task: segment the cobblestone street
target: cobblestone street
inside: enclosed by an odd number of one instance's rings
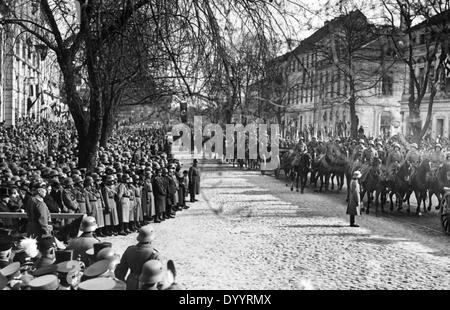
[[[159,224],[153,224],[157,233],[155,246],[165,258],[175,260],[178,276],[177,281],[189,289],[450,289],[450,259],[449,239],[440,230],[439,218],[436,213],[419,218],[407,214],[365,215],[356,219],[361,228],[349,228],[344,193],[318,194],[307,188],[304,195],[289,190],[283,180],[277,180],[271,176],[262,176],[259,171],[246,171],[230,168],[224,164],[224,168],[204,169],[202,176],[202,193],[198,200],[190,209],[178,212],[176,218]],[[113,237],[114,247],[120,255],[128,245],[135,243],[136,233],[123,237]]]

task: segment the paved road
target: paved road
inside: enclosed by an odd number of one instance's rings
[[[276,180],[270,176],[263,176],[258,172],[244,171],[236,169],[207,167],[202,175],[202,196],[190,209],[178,213],[175,219],[156,224],[157,238],[155,245],[165,257],[175,260],[178,271],[178,281],[189,289],[450,289],[450,238],[443,235],[440,230],[438,217],[434,214],[418,219],[411,215],[364,215],[356,220],[362,227],[356,228],[348,227],[348,219],[345,213],[345,198],[343,194],[319,194],[307,189],[303,195],[289,190],[282,180]],[[114,247],[120,255],[127,245],[135,243],[136,233],[128,236],[113,238]]]

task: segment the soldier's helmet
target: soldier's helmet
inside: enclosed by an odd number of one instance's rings
[[[375,144],[373,140],[369,140],[368,143],[368,145],[373,146],[375,146]]]
[[[434,148],[436,150],[438,148],[440,148],[441,151],[443,148],[441,144],[439,143],[437,143]]]
[[[360,139],[359,142],[359,144],[365,144],[365,143],[364,139]]]
[[[91,176],[86,176],[85,181],[84,180],[85,185],[92,185],[94,182],[94,178]]]
[[[142,227],[141,227],[139,231],[139,233],[137,237],[137,241],[140,242],[144,243],[147,242],[151,242],[156,238],[154,228],[150,225],[146,225]]]
[[[383,143],[382,142],[378,140],[376,143],[377,147],[378,145],[382,147],[383,145]]]
[[[80,230],[83,232],[92,232],[96,230],[98,227],[95,218],[91,216],[87,216],[83,218],[83,219],[80,226]]]
[[[107,175],[105,181],[107,183],[115,182],[113,181],[115,180],[113,175]]]
[[[83,180],[80,175],[75,174],[72,178],[74,183],[75,184],[79,184],[83,182]]]
[[[140,277],[139,276],[139,281],[143,283],[148,283],[153,284],[162,281],[163,277],[163,267],[162,263],[158,260],[149,260],[143,265]]]
[[[394,150],[395,148],[399,148],[400,149],[401,148],[400,145],[401,144],[395,143],[393,145]]]
[[[410,145],[411,147],[412,148],[418,149],[418,147],[417,143],[413,143]]]
[[[64,179],[63,185],[66,186],[70,186],[74,185],[74,182],[72,178],[70,177],[68,177]]]

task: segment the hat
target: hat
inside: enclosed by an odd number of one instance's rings
[[[112,243],[110,242],[99,242],[93,244],[93,248],[91,248],[86,251],[86,254],[89,255],[97,256],[98,253],[103,249],[107,248],[111,248],[112,247]]]
[[[73,260],[73,250],[59,250],[55,251],[55,257],[56,259],[55,264],[62,263],[60,262],[65,262]]]
[[[66,177],[68,178],[65,178],[63,183],[65,187],[66,186],[70,186],[74,184],[74,180],[70,177]]]
[[[114,251],[112,248],[106,248],[102,249],[97,253],[96,258],[98,261],[103,260],[107,260],[111,263],[112,261],[120,259],[119,258],[119,257]]]
[[[110,261],[108,260],[101,260],[94,263],[87,268],[86,269],[83,274],[81,281],[85,281],[91,279],[102,276],[103,275],[109,271]]]
[[[198,159],[194,159],[193,162],[194,163],[198,163]]]
[[[394,148],[401,148],[400,145],[401,144],[395,143],[393,145]]]
[[[65,274],[75,268],[76,269],[80,268],[81,270],[81,264],[82,262],[75,260],[69,260],[71,261],[67,261],[59,263],[55,266],[57,266],[57,272],[61,274]]]
[[[38,277],[51,274],[56,275],[57,275],[57,265],[48,265],[50,266],[45,266],[38,269],[33,272],[33,276]]]
[[[83,180],[81,176],[77,174],[75,174],[74,176],[73,174],[72,180],[73,178],[73,183],[76,184],[83,182]]]
[[[38,239],[37,244],[39,250],[41,251],[45,251],[54,247],[55,247],[55,241],[53,236],[49,235],[47,236],[42,236],[42,237]]]
[[[373,140],[369,140],[368,143],[370,145],[374,146],[375,144]]]
[[[20,274],[20,262],[14,262],[12,263],[0,270],[0,274],[8,278],[11,277],[15,276],[19,274]]]
[[[435,149],[439,147],[442,151],[443,146],[442,148],[442,145],[440,143],[437,143],[434,147]]]
[[[124,290],[126,289],[126,285],[123,281],[117,280],[110,278],[96,278],[88,280],[82,282],[78,285],[78,289],[81,290]]]
[[[353,178],[361,178],[362,175],[360,171],[359,172],[358,170],[353,173]]]
[[[381,141],[377,141],[376,144],[382,146],[383,146],[383,143]]]
[[[91,232],[95,231],[98,227],[95,218],[91,216],[85,216],[82,221],[80,226],[80,230],[83,232]]]
[[[412,143],[410,146],[413,148],[414,148],[418,149],[418,145],[416,143]]]
[[[155,233],[153,227],[150,225],[146,225],[142,227],[141,227],[138,234],[137,239],[138,242],[150,242],[154,240],[155,238]]]
[[[365,143],[364,139],[360,139],[359,141],[360,145],[361,143],[364,144]]]
[[[142,266],[142,270],[139,279],[140,282],[147,283],[156,283],[160,282],[163,278],[163,267],[162,263],[158,260],[149,260]]]
[[[36,278],[30,281],[29,284],[31,290],[57,290],[59,286],[59,283],[58,278],[56,275],[48,274],[49,275],[44,275]]]

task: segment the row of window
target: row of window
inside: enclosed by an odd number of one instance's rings
[[[30,61],[34,67],[38,67],[40,64],[40,57],[38,57],[38,54],[33,46],[21,40],[17,40],[16,43],[16,53],[15,51],[16,56],[21,57],[22,59]]]
[[[298,56],[294,57],[291,62],[290,65],[290,72],[298,72],[304,70],[305,68],[309,68],[313,66],[313,65],[317,60],[317,54],[309,54],[305,55],[301,56],[303,57]]]

